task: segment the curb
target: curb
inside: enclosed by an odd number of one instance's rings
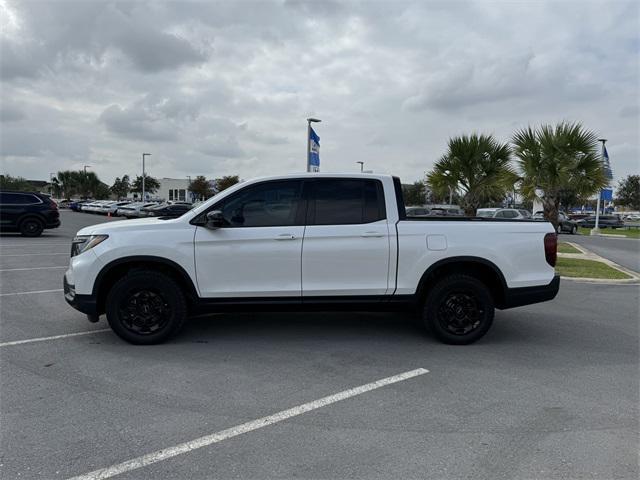
[[[640,285],[640,273],[634,271],[620,265],[610,260],[600,256],[580,245],[567,241],[563,241],[567,244],[582,252],[581,254],[558,253],[558,257],[589,260],[597,261],[605,264],[631,277],[627,279],[605,279],[574,277],[569,277],[561,276],[561,279],[575,281],[581,283],[603,284],[614,285],[618,284],[627,285]]]

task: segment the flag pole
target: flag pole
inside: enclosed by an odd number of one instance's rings
[[[311,144],[310,143],[311,123],[311,119],[308,118],[307,121],[308,126],[307,131],[307,139],[306,158],[307,166],[306,171],[309,172],[311,171],[310,158],[310,148]]]

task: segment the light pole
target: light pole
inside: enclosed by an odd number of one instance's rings
[[[310,150],[311,146],[310,141],[311,127],[311,123],[320,123],[321,121],[320,119],[312,118],[307,118],[308,125],[307,134],[307,172],[311,172],[310,155]]]
[[[598,189],[598,193],[596,210],[595,227],[590,231],[590,235],[598,235],[600,231],[599,228],[599,220],[600,204],[602,193],[602,189]],[[601,138],[597,140],[602,143],[601,158],[602,163],[604,167],[604,158],[605,144],[607,139]]]
[[[145,157],[147,156],[151,156],[151,154],[149,153],[142,153],[142,200],[144,203],[145,199]]]
[[[84,165],[84,173],[85,177],[87,173],[86,169],[92,166],[90,165]]]
[[[361,174],[363,172],[363,168],[364,162],[362,161],[357,161],[354,163],[360,164],[360,170]]]

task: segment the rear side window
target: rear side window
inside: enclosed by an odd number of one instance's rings
[[[16,205],[35,204],[42,203],[40,199],[34,195],[30,194],[15,193],[7,192],[2,192],[0,195],[0,204],[11,205]]]
[[[382,185],[378,180],[362,179],[320,179],[310,183],[311,193],[307,224],[312,225],[330,225],[363,224],[386,219],[386,213]]]

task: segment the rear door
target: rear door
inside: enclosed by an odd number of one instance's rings
[[[302,297],[383,295],[389,292],[389,266],[390,244],[389,226],[387,222],[382,183],[375,179],[320,178],[306,182],[305,191],[308,196],[307,223],[305,231],[302,252]]]

